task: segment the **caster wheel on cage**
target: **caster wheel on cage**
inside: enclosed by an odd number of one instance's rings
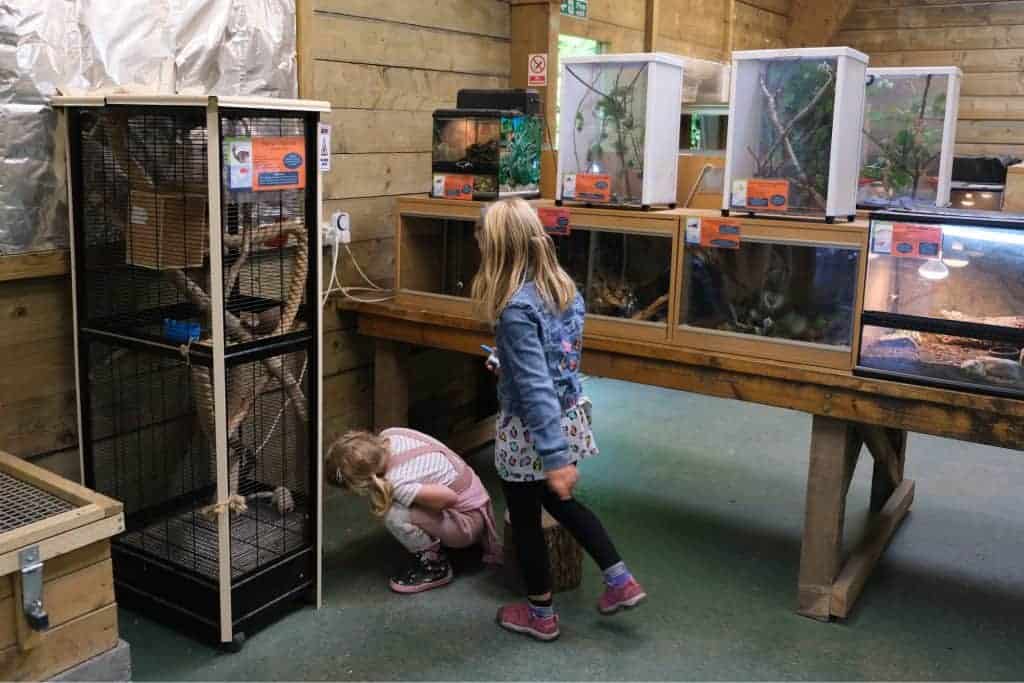
[[[677,207],[677,203],[673,202],[668,204],[668,209],[671,210],[675,210]]]
[[[826,216],[825,220],[826,224],[834,224],[835,222],[835,217],[833,216]]]
[[[721,212],[721,216],[724,217],[729,217],[730,215],[730,210],[728,209],[722,209]]]
[[[563,200],[560,199],[556,199],[555,202],[554,202],[557,207],[559,207],[563,206]]]
[[[246,636],[244,632],[239,632],[234,634],[232,640],[221,644],[222,650],[228,653],[235,654],[239,653],[243,650],[246,640]]]

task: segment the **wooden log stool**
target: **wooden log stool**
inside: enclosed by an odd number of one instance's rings
[[[568,531],[559,524],[546,510],[542,510],[542,527],[550,563],[552,591],[556,593],[576,588],[580,585],[582,578],[583,549]],[[505,574],[510,586],[521,591],[524,586],[519,566],[514,534],[507,509],[504,518],[504,560]]]

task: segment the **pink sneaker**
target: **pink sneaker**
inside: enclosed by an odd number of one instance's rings
[[[647,595],[639,583],[631,578],[627,583],[618,588],[606,587],[605,591],[599,600],[598,609],[601,614],[608,615],[614,614],[621,609],[633,608],[646,599]]]
[[[497,616],[498,624],[504,629],[524,634],[541,641],[551,641],[557,639],[560,634],[557,614],[547,618],[540,618],[534,617],[527,604],[523,603],[502,606],[498,611]]]

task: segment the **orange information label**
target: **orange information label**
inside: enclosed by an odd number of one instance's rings
[[[783,212],[788,209],[788,201],[790,188],[788,179],[748,179],[747,188],[746,207],[763,211],[778,211]]]
[[[253,191],[275,191],[301,189],[305,188],[306,146],[305,138],[298,136],[290,137],[252,137],[252,151],[253,163],[252,186]]]
[[[900,258],[916,258],[937,259],[941,257],[942,234],[942,228],[937,226],[901,223],[894,223],[892,229],[892,256]]]
[[[576,174],[575,183],[575,199],[580,200],[602,202],[611,202],[611,183],[609,174]]]
[[[723,218],[703,218],[700,224],[700,245],[706,247],[738,249],[740,245],[740,226],[736,222]]]
[[[447,199],[470,201],[473,199],[474,186],[474,177],[471,175],[446,175],[444,179],[444,197]]]
[[[538,216],[547,234],[557,236],[566,236],[570,234],[570,213],[568,208],[562,207],[541,207],[537,209]]]

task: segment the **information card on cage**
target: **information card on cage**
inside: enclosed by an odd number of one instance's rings
[[[942,232],[941,226],[937,226],[901,223],[892,223],[891,252],[892,256],[900,258],[913,258],[936,259],[941,258]]]
[[[287,137],[252,137],[253,181],[253,191],[272,191],[305,189],[305,162],[306,142],[304,137],[297,136]]]

